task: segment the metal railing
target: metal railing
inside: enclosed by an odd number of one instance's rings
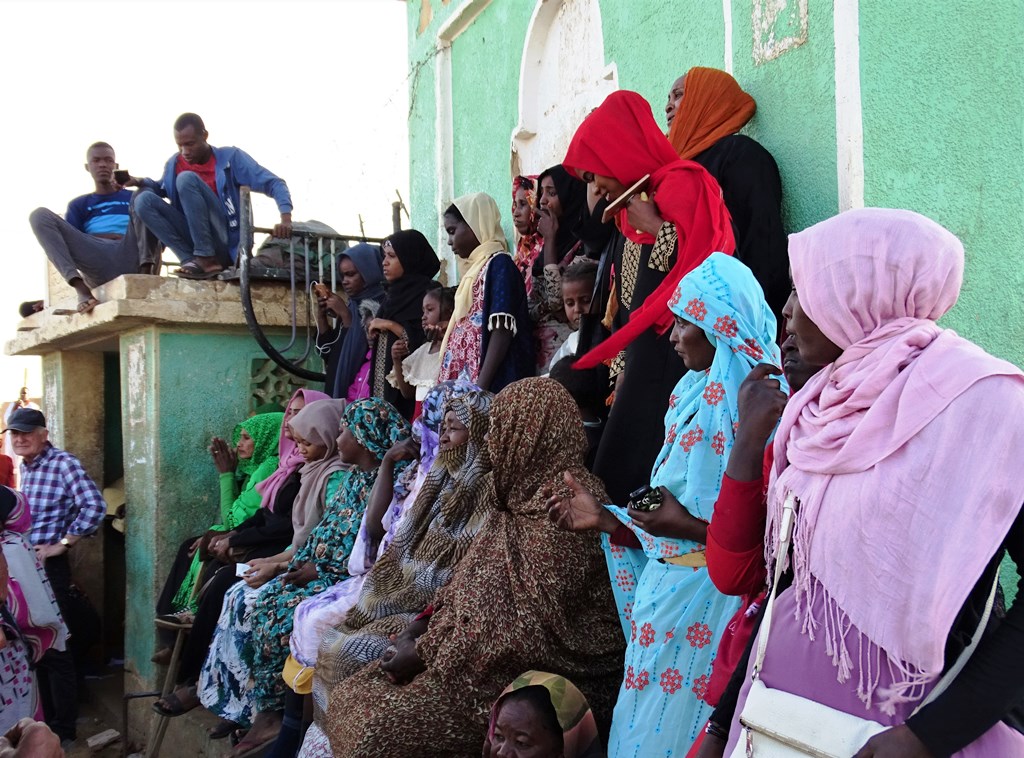
[[[317,307],[310,292],[310,284],[315,280],[330,285],[332,291],[337,291],[338,257],[354,242],[382,242],[383,238],[293,230],[288,246],[288,267],[284,269],[261,267],[257,272],[253,252],[255,234],[273,234],[272,229],[253,226],[250,191],[248,187],[240,187],[240,241],[238,250],[237,267],[242,306],[247,326],[253,337],[270,359],[295,376],[311,381],[325,381],[325,373],[308,369],[303,365],[315,347],[316,329],[313,308]],[[254,280],[288,281],[290,288],[290,338],[284,346],[275,346],[259,323],[253,306],[252,285]],[[396,231],[401,228],[401,200],[393,204],[393,223]],[[300,327],[299,309],[305,310]],[[297,250],[296,237],[302,242]],[[301,264],[296,262],[300,254],[303,260]],[[316,273],[313,277],[314,260]]]

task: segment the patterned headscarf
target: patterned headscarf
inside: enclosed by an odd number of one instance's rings
[[[495,507],[525,515],[546,513],[546,498],[541,491],[544,484],[552,484],[558,489],[563,489],[562,471],[580,471],[584,485],[601,500],[608,501],[602,483],[583,469],[583,460],[588,447],[578,409],[568,392],[558,382],[545,378],[527,378],[512,384],[500,393],[491,414],[490,452],[494,474]]]
[[[378,398],[366,398],[349,404],[345,410],[339,428],[348,428],[360,445],[371,453],[378,461],[382,460],[389,449],[399,441],[410,436],[410,427],[408,421],[390,404]]]
[[[238,459],[237,471],[248,476],[252,474],[266,461],[272,457],[276,459],[279,439],[284,414],[280,412],[257,414],[236,425],[232,437],[232,445],[237,448],[241,437],[241,433],[244,429],[255,443],[253,453],[249,459]]]
[[[390,642],[390,635],[401,631],[413,617],[432,602],[436,591],[448,581],[457,563],[464,556],[485,518],[488,508],[488,487],[480,486],[489,464],[484,438],[487,433],[491,393],[476,388],[451,397],[437,415],[452,409],[470,430],[470,439],[462,448],[465,465],[453,477],[440,462],[436,461],[409,512],[402,520],[393,541],[376,562],[366,578],[358,599],[340,625],[324,634],[318,658],[315,689],[318,697],[365,664],[378,658]],[[448,382],[448,393],[471,384]]]
[[[507,694],[530,687],[543,688],[549,697],[562,733],[564,758],[586,758],[603,754],[594,716],[586,699],[573,683],[561,676],[541,671],[527,671],[513,681],[492,706],[487,738],[492,741],[500,707]]]
[[[515,252],[513,258],[517,267],[523,275],[527,295],[531,294],[533,283],[533,266],[543,250],[544,240],[536,230],[537,216],[537,201],[538,177],[535,175],[515,177],[513,181],[512,198],[512,212],[514,216],[516,208],[516,196],[520,189],[524,191],[530,207],[530,215],[532,232],[524,235],[518,235]]]
[[[413,423],[413,435],[418,437],[421,443],[419,465],[428,469],[432,466],[437,453],[441,426],[444,418],[446,406],[452,398],[481,388],[469,382],[462,380],[452,380],[439,383],[429,390],[421,404],[421,414]]]
[[[759,285],[748,267],[735,258],[714,252],[703,264],[682,279],[668,305],[675,315],[701,327],[717,351],[709,371],[690,371],[683,376],[673,390],[665,418],[666,438],[653,468],[651,486],[665,486],[691,514],[700,519],[711,520],[738,420],[737,402],[739,386],[756,364],[764,362],[780,365],[780,351],[774,342],[776,322]],[[649,556],[656,558],[678,555],[696,546],[694,542],[653,537],[634,525],[623,507],[611,507],[613,514],[636,533]]]

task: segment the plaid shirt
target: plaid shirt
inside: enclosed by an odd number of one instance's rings
[[[31,542],[36,545],[56,543],[66,535],[85,536],[95,532],[106,513],[106,505],[101,494],[76,457],[47,443],[45,450],[31,462],[21,464],[21,490],[28,499],[32,516]]]

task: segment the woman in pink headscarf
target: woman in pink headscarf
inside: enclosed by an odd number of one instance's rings
[[[1002,620],[991,616],[984,635],[961,672],[949,678],[949,688],[917,711],[977,632],[1005,551],[1019,563],[1024,557],[1024,479],[1018,471],[1024,447],[1024,373],[934,323],[957,302],[965,257],[960,240],[936,223],[910,211],[865,209],[847,212],[789,238],[794,289],[783,312],[803,360],[825,365],[787,405],[776,436],[768,502],[767,556],[770,565],[782,560],[793,583],[781,582],[760,677],[765,685],[889,727],[862,746],[855,758],[894,756],[1024,756],[1024,736],[1004,722],[1024,694],[1024,604],[1017,603]],[[798,506],[791,553],[779,551],[779,525],[784,502],[793,494]],[[742,727],[734,720],[729,742],[742,740]],[[741,714],[751,685],[748,678],[736,712]]]

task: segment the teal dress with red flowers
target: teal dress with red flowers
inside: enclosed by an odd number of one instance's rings
[[[608,756],[684,756],[710,715],[711,706],[705,701],[714,657],[723,633],[740,604],[740,598],[722,595],[714,586],[705,567],[672,564],[674,558],[704,551],[704,546],[692,541],[654,537],[632,523],[625,508],[608,504],[607,508],[632,534],[632,539],[603,535],[608,568],[627,641],[624,678],[615,708],[609,742]],[[710,370],[684,374],[671,394],[665,420],[665,438],[651,475],[651,486],[666,488],[693,516],[710,522],[734,439],[739,385],[761,359],[779,364],[779,351],[774,342],[776,323],[750,270],[736,259],[716,252],[683,279],[669,304],[674,314],[701,327],[717,351]]]

